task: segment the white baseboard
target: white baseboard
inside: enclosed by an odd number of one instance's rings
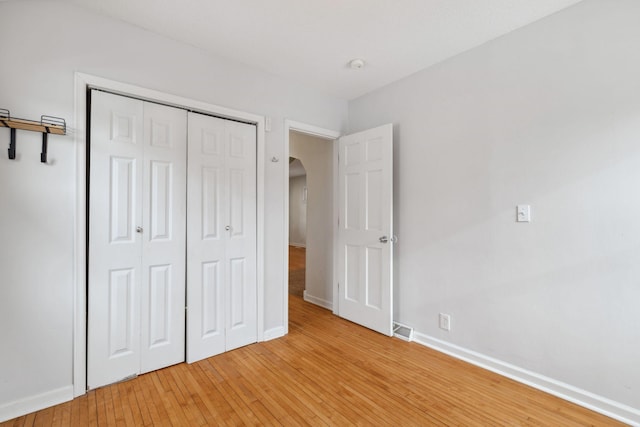
[[[2,404],[0,404],[0,422],[2,422],[31,413],[45,408],[69,401],[73,399],[73,385],[64,387],[14,401]]]
[[[327,310],[332,310],[333,305],[331,301],[328,301],[311,295],[305,290],[303,295],[303,299],[306,301],[324,308],[329,309]]]
[[[264,331],[264,341],[267,341],[282,337],[285,335],[285,331],[284,327],[280,326]]]
[[[441,352],[535,388],[625,423],[634,426],[640,426],[640,410],[578,388],[573,386],[482,354],[415,331],[413,337],[415,342]]]

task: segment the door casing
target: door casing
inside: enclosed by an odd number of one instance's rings
[[[86,369],[87,297],[87,208],[88,197],[87,184],[87,156],[86,137],[89,124],[88,120],[87,89],[92,88],[105,90],[114,93],[217,116],[255,124],[257,129],[257,279],[257,297],[258,341],[264,340],[264,239],[265,123],[265,117],[194,100],[82,73],[75,73],[75,128],[74,141],[76,152],[76,179],[75,183],[76,207],[74,220],[75,228],[74,244],[75,264],[73,285],[74,305],[73,334],[73,394],[75,398],[86,393],[87,387]]]

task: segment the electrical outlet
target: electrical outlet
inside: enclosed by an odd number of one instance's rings
[[[451,327],[451,318],[449,314],[440,313],[439,316],[439,327],[444,330],[449,331]]]

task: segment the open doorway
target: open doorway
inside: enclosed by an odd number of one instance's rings
[[[287,273],[289,278],[289,295],[300,296],[305,300],[328,309],[333,309],[334,228],[334,139],[312,135],[294,130],[289,130],[289,166],[288,247],[289,269]]]
[[[306,265],[307,211],[307,172],[301,160],[291,156],[289,159],[289,276],[289,294],[298,297],[304,297]]]

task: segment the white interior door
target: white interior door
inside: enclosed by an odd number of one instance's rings
[[[88,321],[87,380],[90,389],[184,360],[184,336],[186,160],[186,112],[125,97],[92,91],[89,209]]]
[[[188,186],[187,269],[188,280],[187,289],[187,361],[192,362],[257,341],[256,236],[256,131],[255,126],[189,112]]]
[[[143,105],[140,101],[93,91],[92,95],[89,209],[88,322],[88,387],[94,388],[120,380],[138,373],[140,362],[140,296],[142,240],[135,227],[142,225],[142,203]]]
[[[186,200],[187,112],[180,109],[144,102],[144,140],[142,246],[141,331],[141,374],[185,361],[185,345],[186,239]]]
[[[257,141],[256,126],[227,120],[225,124],[227,147],[227,157],[226,168],[228,180],[228,203],[225,207],[229,231],[225,227],[227,243],[225,259],[227,271],[226,324],[226,351],[256,342],[257,338],[257,196],[256,167]]]
[[[393,326],[393,284],[392,277],[393,235],[392,148],[392,124],[383,126],[339,138],[339,211],[338,250],[338,277],[339,287],[338,312],[340,316],[391,337]]]

